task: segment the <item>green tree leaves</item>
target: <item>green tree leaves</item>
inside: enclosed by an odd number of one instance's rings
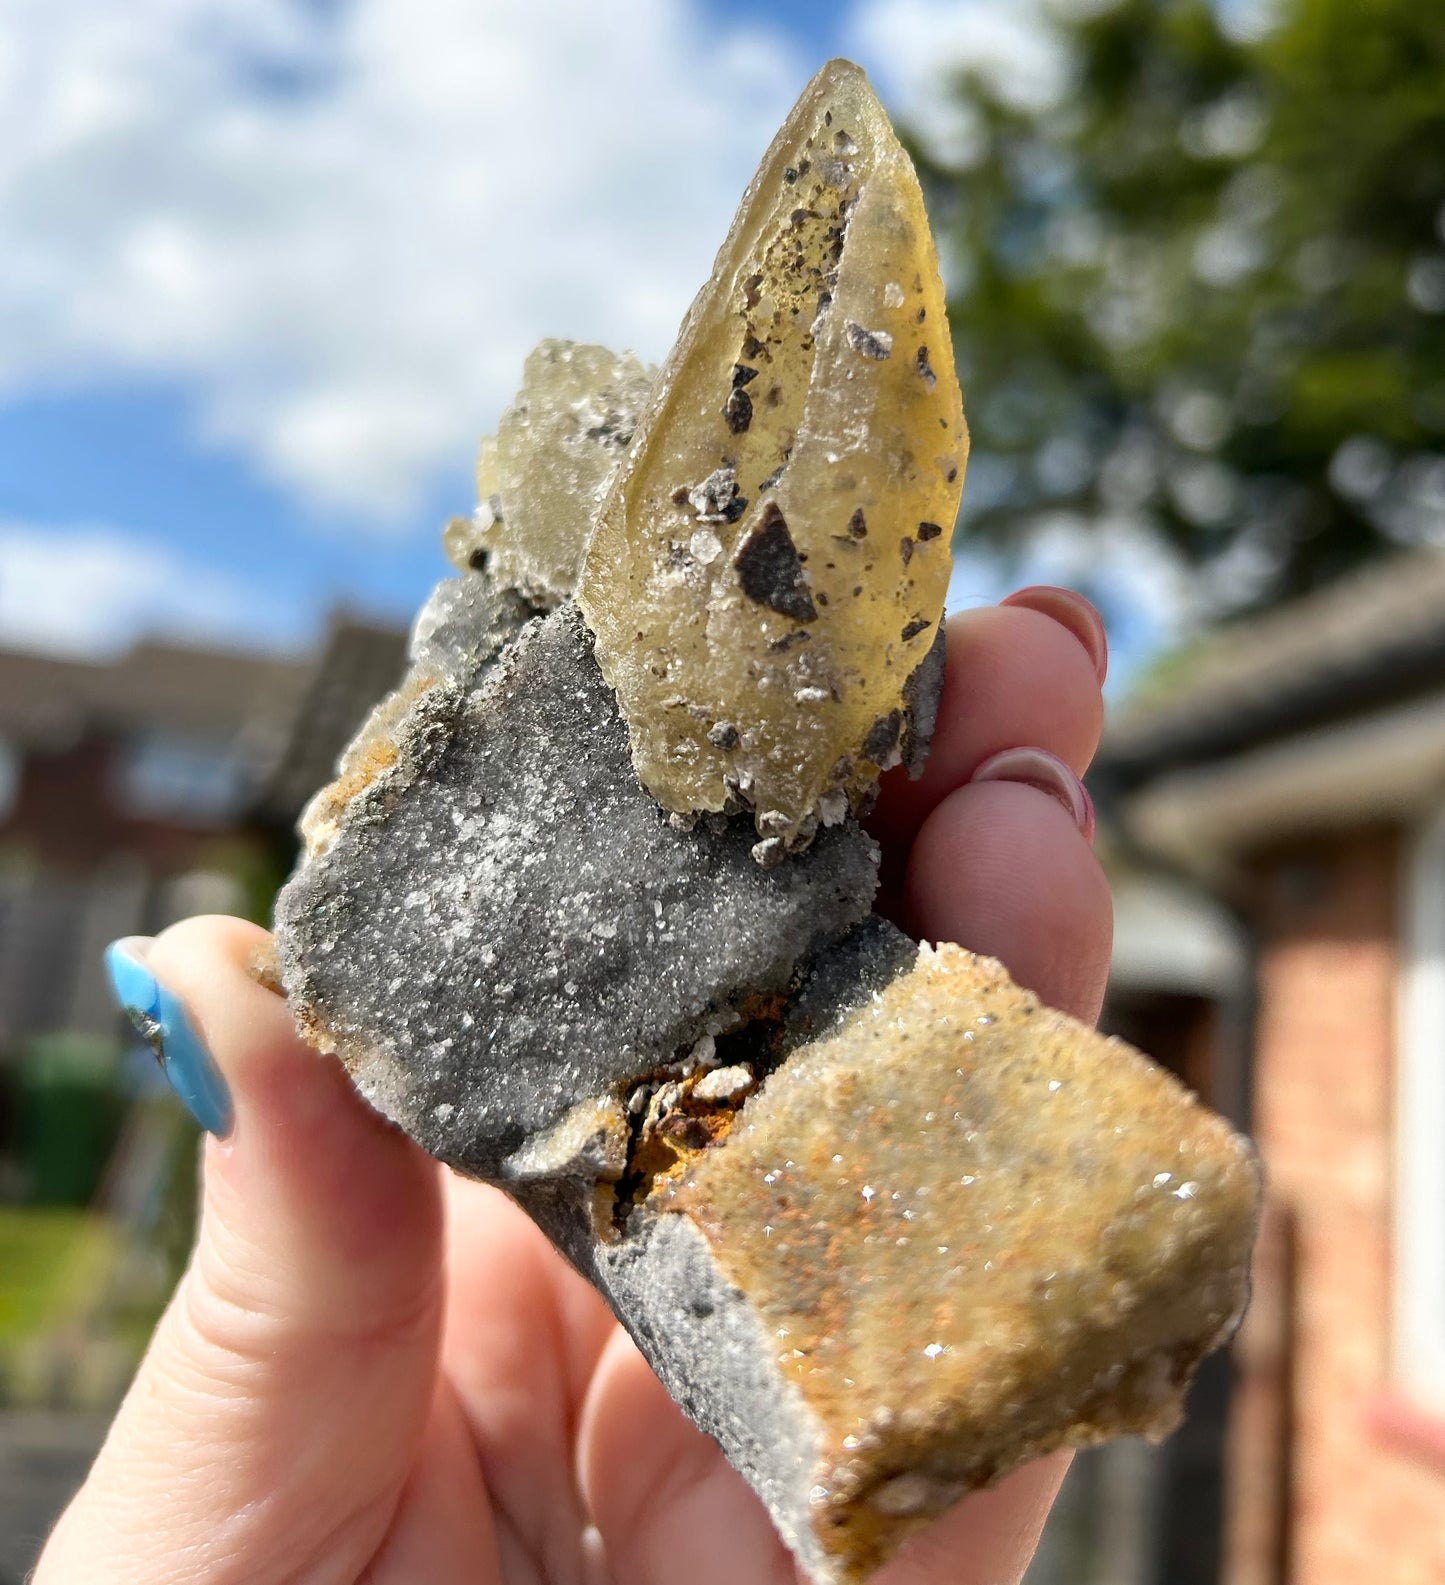
[[[1070,87],[1055,103],[1021,106],[977,75],[962,74],[954,86],[975,131],[965,148],[915,150],[951,263],[951,310],[975,448],[963,516],[972,531],[1012,545],[1064,512],[1093,533],[1121,520],[1145,524],[1197,564],[1215,605],[1238,610],[1315,586],[1391,544],[1445,541],[1445,11],[1428,0],[1282,0],[1275,29],[1255,41],[1231,37],[1205,0],[1125,0],[1048,11],[1073,66]]]

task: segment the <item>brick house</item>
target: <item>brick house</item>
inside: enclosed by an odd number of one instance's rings
[[[293,856],[293,826],[307,797],[328,778],[336,756],[372,704],[394,685],[402,669],[405,634],[338,615],[313,656],[291,659],[147,642],[109,663],[94,663],[0,650],[0,1056],[30,1035],[58,1031],[105,1034],[115,1028],[115,1012],[99,973],[99,951],[118,935],[152,932],[192,912],[227,911],[267,916],[271,891],[284,877]]]
[[[166,1094],[148,1052],[132,1041],[104,983],[99,954],[109,939],[152,931],[194,912],[233,911],[263,917],[293,855],[293,820],[366,710],[398,674],[404,635],[339,617],[315,655],[298,661],[149,642],[103,664],[0,650],[0,1580],[23,1579],[49,1523],[85,1472],[102,1432],[104,1416],[36,1413],[35,1405],[89,1409],[109,1407],[129,1379],[147,1305],[158,1309],[189,1243],[195,1130]]]
[[[100,979],[98,961],[103,944],[119,935],[150,931],[196,908],[246,909],[249,871],[264,885],[266,850],[242,828],[256,785],[281,749],[307,670],[298,662],[145,642],[112,663],[100,664],[0,651],[0,1053],[36,1034],[58,1031],[102,1033],[114,1030],[114,1012]]]
[[[1221,1577],[1230,1585],[1415,1585],[1445,1579],[1445,556],[1406,555],[1267,616],[1225,629],[1173,672],[1173,681],[1132,706],[1110,730],[1093,779],[1132,860],[1203,886],[1239,921],[1252,969],[1244,1000],[1175,1004],[1175,1041],[1196,1046],[1195,1086],[1252,1126],[1267,1169],[1268,1208],[1257,1257],[1255,1302],[1236,1347],[1224,1455]]]

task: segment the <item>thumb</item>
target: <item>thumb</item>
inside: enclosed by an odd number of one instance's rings
[[[160,1053],[179,1093],[219,1136],[205,1141],[203,1205],[196,1248],[90,1477],[59,1525],[36,1574],[36,1585],[287,1579],[354,1579],[385,1534],[430,1407],[440,1310],[441,1199],[435,1165],[359,1100],[340,1068],[297,1040],[284,1001],[251,980],[245,966],[265,933],[235,920],[186,921],[154,941],[119,942],[110,957],[118,994]]]

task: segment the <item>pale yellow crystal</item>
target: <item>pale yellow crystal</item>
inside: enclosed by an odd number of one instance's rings
[[[616,691],[643,786],[675,813],[752,806],[763,836],[791,844],[859,802],[882,769],[895,762],[907,727],[907,681],[925,658],[941,620],[967,444],[944,299],[920,188],[910,162],[859,68],[834,61],[810,84],[768,151],[664,371],[631,453],[603,503],[577,592],[605,675]]]
[[[634,356],[560,340],[543,341],[526,359],[522,388],[500,420],[497,436],[482,440],[477,463],[478,510],[475,518],[449,524],[444,540],[449,557],[464,571],[484,555],[497,585],[516,589],[539,605],[553,606],[573,593],[597,505],[633,437],[638,419],[651,394],[656,375]]]

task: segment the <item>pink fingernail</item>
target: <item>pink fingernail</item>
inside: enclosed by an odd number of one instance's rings
[[[1093,840],[1095,820],[1092,800],[1085,786],[1068,765],[1053,754],[1036,747],[1018,747],[999,752],[980,764],[970,778],[970,783],[1001,781],[1028,785],[1053,797],[1068,811],[1087,840]]]
[[[1100,683],[1104,683],[1108,668],[1108,645],[1105,627],[1100,613],[1088,599],[1072,590],[1053,586],[1030,586],[1009,594],[1000,603],[1034,610],[1049,617],[1068,629],[1080,642],[1089,654]]]

